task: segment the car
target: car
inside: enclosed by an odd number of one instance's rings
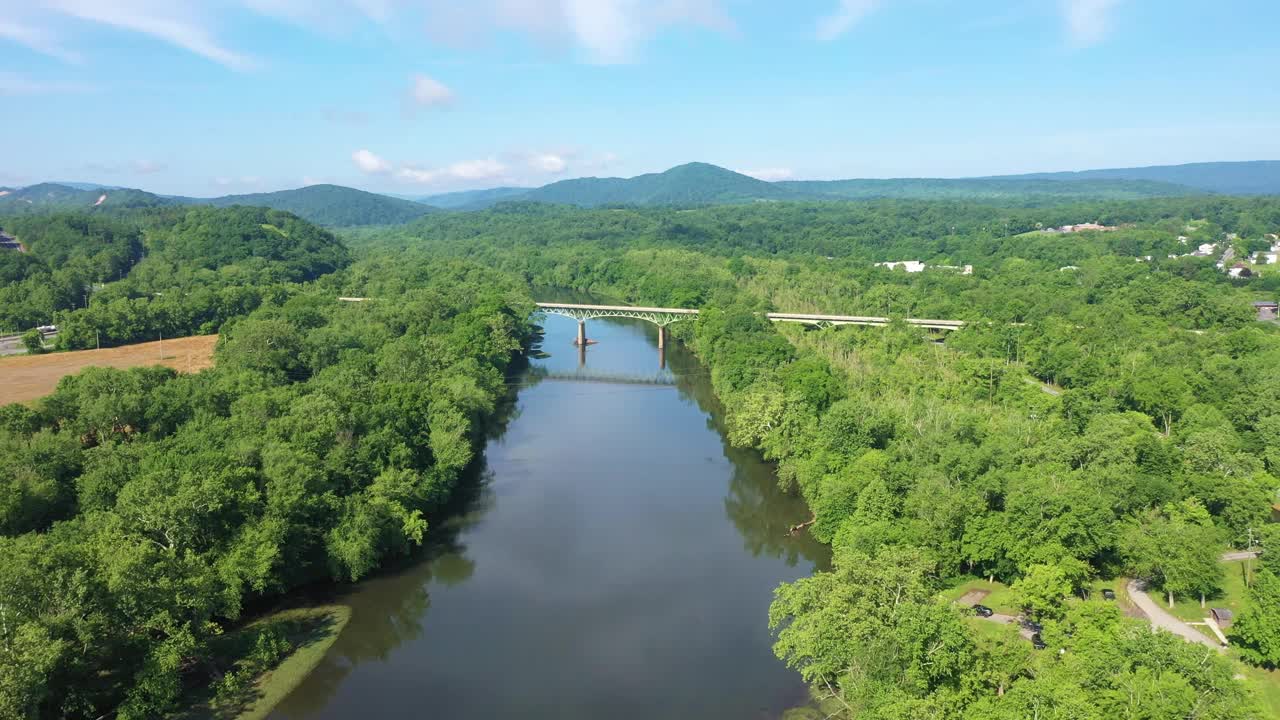
[[[1116,594],[1113,589],[1105,588],[1101,590],[1102,597],[1106,600],[1113,601],[1116,599]]]
[[[1040,633],[1036,632],[1031,637],[1031,642],[1034,648],[1038,650],[1046,649],[1047,645],[1043,640]]]
[[[1037,634],[1043,631],[1043,625],[1033,620],[1025,619],[1022,623],[1023,627]]]
[[[989,607],[980,604],[976,604],[971,608],[975,614],[980,617],[991,617],[995,612]]]

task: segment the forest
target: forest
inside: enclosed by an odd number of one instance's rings
[[[1271,507],[1280,500],[1280,326],[1256,321],[1251,301],[1275,298],[1280,285],[1270,271],[1238,281],[1189,251],[1207,241],[1248,253],[1280,230],[1280,198],[1209,197],[1077,202],[1049,207],[913,200],[663,208],[582,209],[515,202],[476,213],[433,212],[406,226],[329,232],[285,212],[247,208],[157,208],[118,216],[27,216],[2,223],[32,249],[0,256],[4,322],[16,329],[54,317],[62,349],[219,331],[216,369],[189,376],[162,369],[85,371],[33,406],[0,407],[0,610],[0,716],[160,718],[179,709],[184,688],[220,677],[207,652],[217,635],[264,601],[312,584],[353,582],[412,552],[449,497],[505,398],[504,375],[534,338],[534,287],[553,286],[595,292],[638,304],[700,308],[698,320],[674,330],[710,368],[732,442],[777,463],[779,480],[813,510],[808,532],[833,548],[833,568],[779,587],[769,614],[778,656],[811,683],[816,704],[796,718],[1267,718],[1257,685],[1234,679],[1239,669],[1280,665],[1280,577],[1267,549],[1280,547]],[[1089,593],[1096,580],[1132,576],[1176,600],[1215,596],[1223,587],[1222,551],[1260,546],[1264,551],[1227,656],[1150,628]],[[1014,633],[987,633],[941,594],[973,577],[1007,584],[1054,650],[1038,652]],[[942,341],[898,321],[885,328],[777,328],[760,315],[773,310],[962,319],[970,324]],[[1049,234],[1039,229],[1087,221],[1118,227],[1112,232]],[[873,265],[909,258],[936,266],[918,274]],[[339,303],[336,297],[396,298],[396,302]]]

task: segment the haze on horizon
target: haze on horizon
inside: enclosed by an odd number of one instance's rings
[[[1274,118],[1280,110],[1280,49],[1272,37],[1280,6],[1259,0],[1209,7],[1193,0],[997,0],[981,4],[936,0],[819,0],[766,7],[738,0],[481,0],[465,4],[436,0],[245,0],[178,4],[143,0],[0,0],[0,92],[7,116],[1,186],[53,180],[87,181],[206,197],[332,183],[397,194],[420,195],[503,185],[535,186],[580,176],[632,176],[699,159],[769,180],[868,177],[950,177],[1280,157]]]

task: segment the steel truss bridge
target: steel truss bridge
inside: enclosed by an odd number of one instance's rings
[[[541,312],[573,318],[579,322],[578,344],[586,343],[585,323],[588,319],[616,317],[644,320],[659,326],[659,346],[665,342],[665,326],[698,314],[697,309],[664,308],[554,303],[535,303]],[[886,317],[829,315],[788,313],[767,313],[765,317],[774,322],[784,322],[799,323],[822,327],[853,325],[880,327],[888,326],[893,320]],[[963,328],[966,322],[954,320],[906,318],[905,324],[932,330],[949,331]]]

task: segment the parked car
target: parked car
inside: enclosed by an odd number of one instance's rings
[[[981,617],[991,617],[995,612],[989,607],[979,604],[975,604],[972,608],[975,614]]]
[[[1114,591],[1108,588],[1101,589],[1102,596],[1105,600],[1112,601],[1116,600],[1116,595]]]
[[[1040,633],[1036,632],[1031,637],[1031,642],[1034,648],[1038,650],[1046,649],[1047,645],[1043,640]]]
[[[1030,619],[1024,619],[1021,624],[1025,628],[1032,631],[1034,633],[1038,634],[1044,630],[1042,624]]]

